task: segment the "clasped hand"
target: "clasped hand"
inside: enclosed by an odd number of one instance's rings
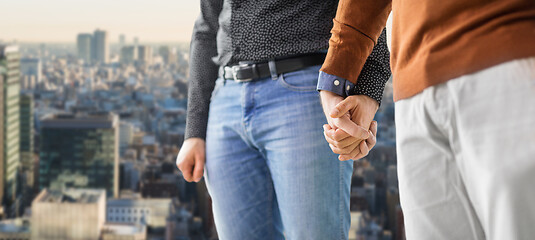
[[[378,103],[373,99],[364,95],[356,95],[345,98],[328,91],[320,91],[323,108],[329,124],[323,125],[324,131],[324,136],[333,152],[340,155],[339,160],[343,161],[352,159],[355,160],[365,157],[376,144],[377,122],[373,118],[378,108]]]

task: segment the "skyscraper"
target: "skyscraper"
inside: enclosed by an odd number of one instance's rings
[[[87,33],[83,33],[78,35],[77,40],[77,45],[78,59],[82,59],[86,65],[91,63],[92,55],[92,42],[93,36]]]
[[[126,38],[124,34],[120,34],[119,37],[119,49],[121,49],[124,45],[125,47],[126,42]]]
[[[138,59],[138,48],[133,46],[126,46],[121,49],[120,59],[121,63],[126,64],[131,64]]]
[[[19,109],[20,87],[20,59],[18,47],[14,46],[0,45],[0,75],[3,77],[2,86],[3,84],[0,105],[2,105],[3,110],[0,116],[0,120],[3,125],[3,132],[0,137],[2,148],[0,152],[1,163],[0,168],[1,173],[0,178],[0,185],[3,191],[0,191],[0,199],[4,200],[5,207],[11,208],[16,199],[17,179],[17,171],[19,166],[20,156],[19,147],[20,149],[20,113]],[[11,210],[6,208],[6,212],[13,214]]]
[[[23,94],[20,98],[20,149],[22,170],[25,174],[27,184],[29,188],[33,188],[33,181],[34,151],[34,135],[33,98],[32,94]]]
[[[172,49],[168,46],[161,46],[159,49],[159,54],[163,59],[166,64],[168,64],[175,63],[177,60],[176,49]]]
[[[41,82],[41,62],[39,58],[22,58],[20,61],[20,67],[21,75],[25,77],[31,78],[35,81],[34,84]]]
[[[138,60],[141,64],[142,63],[149,65],[152,63],[152,57],[153,53],[152,48],[151,46],[143,45],[139,46],[138,47]]]
[[[119,123],[117,115],[110,113],[94,113],[92,114],[60,114],[49,116],[41,121],[41,128],[39,189],[47,188],[60,189],[64,187],[93,188],[105,189],[110,196],[118,197],[119,185],[118,161],[119,145]]]
[[[21,196],[22,202],[20,203],[22,208],[31,205],[31,200],[33,199],[34,187],[34,176],[35,172],[34,165],[34,135],[33,98],[33,94],[22,94],[20,98],[20,157],[21,171],[19,181],[19,188],[21,188]]]
[[[107,31],[104,31],[98,29],[94,31],[93,42],[93,46],[92,53],[94,62],[97,63],[105,64],[109,62],[109,42],[108,35]]]

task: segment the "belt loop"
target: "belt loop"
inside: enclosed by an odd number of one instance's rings
[[[277,80],[278,78],[278,76],[275,62],[274,60],[270,60],[269,62],[268,60],[268,64],[272,80]]]
[[[225,66],[220,67],[221,70],[220,71],[221,75],[219,76],[222,78],[223,82],[223,86],[225,86],[226,82],[225,74],[226,70],[225,71]]]

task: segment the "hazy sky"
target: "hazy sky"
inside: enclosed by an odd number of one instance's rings
[[[76,35],[81,32],[92,32],[97,28],[107,30],[110,35],[110,42],[118,42],[118,36],[122,33],[126,35],[127,42],[131,43],[134,36],[138,36],[141,42],[164,42],[189,41],[194,21],[199,12],[199,0],[63,0],[0,0],[0,7],[2,11],[0,19],[0,40],[8,41],[17,40],[21,42],[75,42]]]

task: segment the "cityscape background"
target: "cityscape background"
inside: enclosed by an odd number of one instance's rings
[[[187,100],[189,41],[194,21],[199,12],[199,1],[173,0],[149,1],[57,0],[40,1],[36,0],[0,1],[0,5],[4,10],[0,25],[0,239],[55,239],[133,239],[200,240],[217,238],[211,210],[211,200],[203,183],[186,183],[175,165],[175,159],[184,139]],[[351,223],[350,239],[375,240],[404,239],[402,213],[399,204],[396,164],[394,110],[390,81],[385,91],[384,99],[376,117],[379,123],[378,143],[366,158],[355,163],[351,194]]]

